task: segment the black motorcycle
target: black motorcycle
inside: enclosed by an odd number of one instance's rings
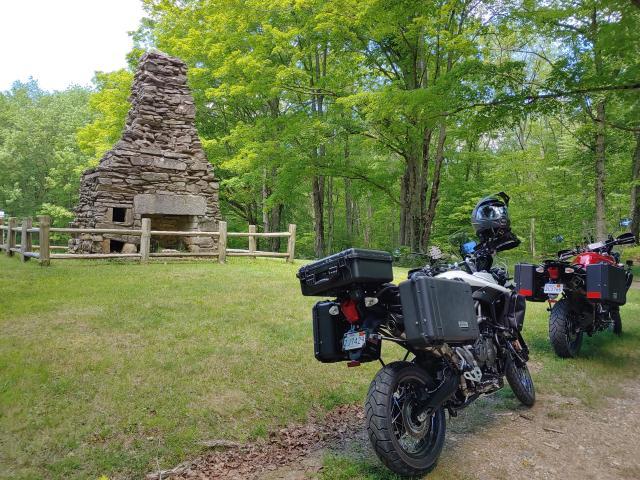
[[[411,476],[425,474],[434,468],[444,443],[446,426],[445,409],[453,417],[482,394],[489,394],[503,388],[505,376],[517,398],[525,405],[532,406],[535,400],[535,390],[527,365],[528,349],[521,333],[524,317],[525,301],[508,285],[506,270],[491,267],[493,256],[498,248],[490,239],[478,245],[467,246],[464,261],[454,264],[432,262],[429,266],[411,271],[407,280],[397,285],[393,284],[392,257],[386,252],[350,249],[302,267],[298,273],[303,294],[310,296],[330,296],[336,299],[318,302],[313,308],[313,326],[315,357],[322,362],[347,362],[349,366],[356,366],[363,362],[380,361],[383,367],[371,383],[365,405],[368,434],[376,454],[389,469],[401,475]],[[404,360],[386,364],[381,359],[382,341],[392,341],[407,350]],[[479,264],[487,269],[479,271]]]

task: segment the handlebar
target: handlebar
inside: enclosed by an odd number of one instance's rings
[[[604,241],[589,244],[582,247],[578,246],[574,249],[562,250],[557,253],[557,257],[561,260],[565,260],[584,252],[610,253],[612,248],[617,245],[630,245],[636,243],[636,239],[634,235],[630,233],[625,233],[616,238],[614,238],[610,235],[608,239]]]

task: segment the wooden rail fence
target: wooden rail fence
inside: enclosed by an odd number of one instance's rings
[[[254,225],[249,226],[249,232],[227,232],[227,222],[219,221],[219,230],[210,232],[190,231],[164,231],[151,229],[151,219],[143,217],[140,229],[78,228],[53,228],[49,216],[38,216],[35,228],[31,217],[24,218],[19,224],[17,218],[11,216],[5,224],[0,218],[0,251],[4,251],[7,256],[19,255],[23,262],[35,257],[41,265],[49,265],[52,259],[94,259],[117,258],[135,258],[146,264],[151,258],[162,257],[216,257],[221,264],[225,262],[227,256],[269,257],[284,258],[289,262],[293,262],[295,250],[296,224],[290,224],[287,232],[257,232]],[[58,233],[74,235],[83,234],[114,234],[140,237],[140,247],[138,253],[74,254],[66,253],[53,253],[54,250],[66,250],[67,246],[51,245],[51,233]],[[183,236],[214,237],[218,238],[218,250],[214,252],[151,252],[151,238],[155,236]],[[283,237],[287,239],[287,252],[257,251],[257,238]],[[249,243],[248,250],[226,248],[228,237],[248,237]],[[38,235],[38,246],[33,243],[33,235]]]

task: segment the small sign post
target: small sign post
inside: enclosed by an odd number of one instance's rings
[[[630,218],[621,218],[620,221],[619,225],[622,227],[629,227],[632,223],[632,219]]]

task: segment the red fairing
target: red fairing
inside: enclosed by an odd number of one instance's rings
[[[586,266],[594,264],[603,263],[608,263],[614,265],[618,264],[613,257],[609,255],[604,255],[599,253],[593,252],[586,252],[577,256],[573,262],[574,265],[579,265]]]

